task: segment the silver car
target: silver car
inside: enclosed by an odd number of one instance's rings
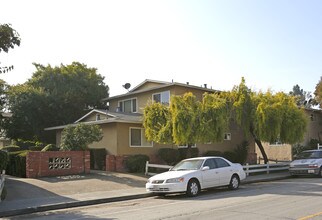
[[[308,150],[302,152],[296,156],[295,160],[290,163],[289,171],[292,176],[303,175],[316,175],[322,177],[322,150]]]

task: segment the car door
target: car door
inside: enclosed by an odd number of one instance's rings
[[[216,168],[217,168],[215,161],[211,158],[208,159],[207,158],[203,165],[203,167],[209,166],[209,170],[204,170],[201,171],[203,182],[204,189],[205,188],[207,188],[217,186],[220,184],[220,179],[219,174]]]
[[[220,181],[220,185],[228,185],[230,181],[231,177],[233,173],[233,169],[229,163],[223,159],[221,158],[215,158],[216,165],[218,168],[216,169],[219,175]]]

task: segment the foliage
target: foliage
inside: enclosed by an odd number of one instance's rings
[[[314,139],[312,137],[306,147],[308,149],[317,149],[317,145],[321,142],[317,139]]]
[[[33,148],[33,151],[38,151],[39,149],[39,151],[46,145],[43,143],[38,141],[34,141],[28,140],[19,139],[15,141],[15,144],[21,148],[21,150],[32,150]]]
[[[90,109],[95,107],[100,108],[106,107],[101,99],[108,97],[108,86],[104,85],[104,77],[96,73],[96,68],[89,68],[84,64],[73,62],[72,64],[54,67],[35,64],[36,70],[31,78],[24,84],[9,87],[7,95],[8,103],[8,110],[14,113],[10,119],[6,120],[5,127],[8,137],[15,139],[19,138],[52,142],[53,140],[49,139],[49,132],[43,128],[72,123],[86,113]]]
[[[9,152],[14,152],[23,150],[18,146],[14,145],[8,145],[10,146],[6,146],[1,149],[2,150]]]
[[[20,46],[21,39],[20,38],[18,33],[12,28],[10,24],[0,24],[0,54],[2,51],[7,53],[8,51],[16,46]],[[12,64],[11,66],[0,66],[0,73],[5,73],[13,69],[13,68]]]
[[[179,153],[179,160],[183,160],[183,159],[195,157],[199,156],[199,149],[197,148],[180,148],[178,149]]]
[[[305,90],[301,89],[299,85],[297,83],[294,87],[293,85],[293,90],[289,92],[290,95],[295,97],[295,101],[297,105],[297,106],[302,107],[310,108],[311,107],[314,105],[316,105],[316,103],[312,97],[311,92],[303,91]]]
[[[131,155],[126,159],[125,164],[130,173],[141,173],[145,171],[146,161],[149,161],[149,157],[147,155],[143,155],[140,154],[136,155]]]
[[[223,153],[219,151],[211,150],[210,151],[206,151],[203,155],[204,156],[218,156],[222,157],[223,155]]]
[[[93,149],[90,149],[90,163],[91,169],[94,169],[103,170],[103,169],[105,166],[105,161],[106,155],[107,153],[105,148],[101,148],[95,149],[91,148]]]
[[[60,148],[63,150],[86,150],[88,147],[88,145],[94,142],[100,141],[103,137],[102,129],[97,125],[90,125],[82,123],[80,123],[75,126],[69,125],[65,128],[63,129],[62,134],[62,139]]]
[[[9,157],[8,152],[1,150],[0,151],[0,172],[1,174],[2,170],[5,170],[7,165],[9,161]]]
[[[321,108],[322,106],[322,75],[320,79],[320,80],[316,86],[315,89],[314,93],[316,102],[320,105]]]
[[[179,157],[179,151],[177,149],[169,148],[162,148],[160,149],[159,149],[157,154],[159,157],[161,159],[169,165],[174,165],[177,161],[178,163]]]
[[[45,146],[41,151],[45,152],[48,151],[59,151],[59,149],[56,145],[52,144],[49,144]]]
[[[236,148],[235,148],[233,152],[236,154],[235,159],[235,161],[232,161],[237,163],[244,164],[246,162],[248,154],[248,149],[249,143],[247,141],[243,141],[240,145],[239,143]]]
[[[30,149],[28,150],[33,151],[42,151],[43,147],[41,146],[32,146],[28,148]]]
[[[152,141],[154,141],[158,143],[164,143],[164,144],[173,142],[172,133],[172,125],[171,120],[172,118],[170,109],[166,106],[156,102],[146,106],[144,110],[143,124],[145,128],[145,134],[147,138],[147,140]]]
[[[29,151],[27,150],[23,151],[9,152],[9,162],[6,169],[7,174],[15,176],[24,177],[26,177],[26,156]]]

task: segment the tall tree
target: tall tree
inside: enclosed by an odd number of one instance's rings
[[[104,77],[96,73],[96,69],[87,67],[86,65],[75,62],[70,65],[62,65],[58,67],[44,66],[35,63],[37,69],[30,80],[22,85],[13,86],[8,89],[8,108],[13,114],[12,118],[4,125],[10,138],[16,139],[18,138],[33,139],[37,139],[44,140],[43,129],[47,127],[72,123],[83,115],[91,108],[103,108],[107,107],[100,101],[108,96],[108,87],[104,82]]]
[[[21,39],[20,38],[19,34],[12,28],[10,24],[0,24],[0,54],[2,51],[7,53],[8,51],[16,46],[20,46]],[[11,66],[0,66],[0,73],[4,73],[9,71],[13,69],[13,65],[9,65]]]
[[[268,142],[272,142],[278,139],[282,142],[292,144],[299,142],[303,139],[304,134],[306,130],[307,120],[303,111],[297,107],[294,97],[283,93],[272,94],[270,91],[257,93],[251,91],[246,85],[244,79],[242,79],[241,83],[232,90],[231,94],[233,101],[233,112],[232,117],[243,130],[246,134],[251,135],[262,153],[265,163],[268,163],[268,158],[261,141]]]
[[[314,93],[316,102],[320,105],[320,109],[322,106],[322,77],[321,77],[319,82],[318,83],[315,88],[315,92]]]
[[[314,105],[316,105],[316,103],[312,96],[311,92],[303,91],[305,90],[301,89],[299,85],[297,84],[293,87],[292,91],[289,92],[290,95],[295,97],[295,99],[297,106],[302,107],[310,108],[311,107]]]

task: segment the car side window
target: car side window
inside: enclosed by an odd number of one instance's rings
[[[230,166],[230,164],[224,160],[220,158],[215,158],[216,163],[218,167],[219,168],[226,167]]]
[[[216,164],[215,164],[214,160],[210,159],[207,159],[204,164],[203,167],[207,166],[211,169],[215,169],[216,168]]]

